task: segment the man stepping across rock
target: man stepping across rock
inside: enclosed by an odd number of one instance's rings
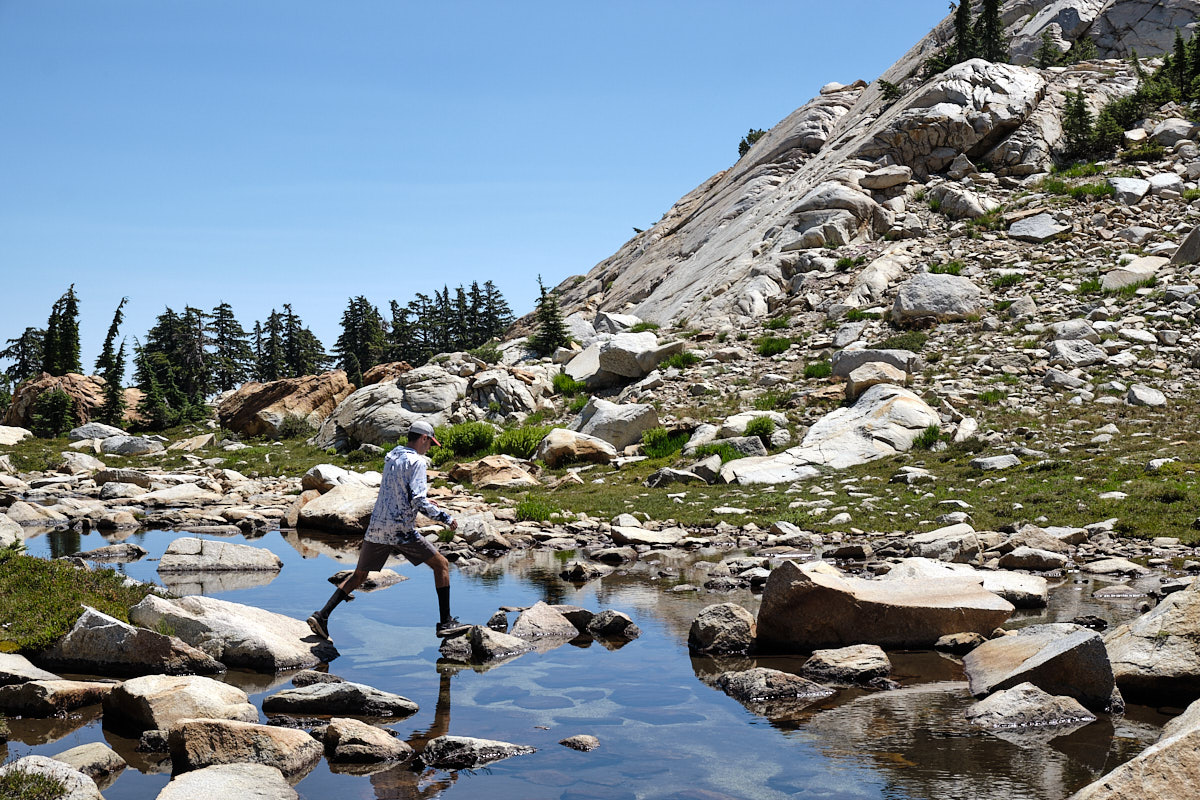
[[[453,530],[459,526],[449,513],[435,505],[427,496],[428,487],[425,454],[432,445],[440,445],[429,422],[419,420],[410,425],[406,445],[399,445],[387,454],[379,493],[354,572],[341,583],[324,607],[310,616],[306,623],[320,638],[329,639],[327,624],[329,615],[341,602],[353,599],[351,594],[366,578],[369,572],[381,569],[390,555],[399,554],[415,565],[425,563],[432,567],[439,606],[440,619],[434,630],[439,637],[451,635],[466,628],[450,614],[449,593],[450,568],[448,560],[413,528],[418,511]]]

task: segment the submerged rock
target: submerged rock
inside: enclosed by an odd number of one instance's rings
[[[428,742],[422,754],[422,761],[428,766],[443,769],[474,769],[506,758],[535,752],[537,748],[494,740],[455,736],[440,736]]]
[[[1081,722],[1092,722],[1097,718],[1072,697],[1051,695],[1029,682],[1025,682],[1008,689],[997,692],[968,708],[965,713],[970,723],[990,728],[1010,728],[1040,726],[1076,725]]]

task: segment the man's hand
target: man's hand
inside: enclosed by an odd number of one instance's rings
[[[451,531],[455,531],[458,529],[458,525],[457,520],[452,518],[448,526]]]

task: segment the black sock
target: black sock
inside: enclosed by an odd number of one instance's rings
[[[440,621],[444,622],[450,619],[450,589],[448,585],[444,587],[436,587],[439,605]]]
[[[339,586],[326,604],[317,614],[319,616],[326,619],[334,609],[342,602],[350,598]]]

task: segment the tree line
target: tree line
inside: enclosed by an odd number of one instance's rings
[[[167,306],[141,340],[134,337],[131,350],[135,386],[144,393],[138,408],[142,428],[157,430],[206,417],[205,399],[214,393],[234,389],[249,380],[270,381],[319,373],[335,367],[345,370],[351,383],[361,387],[364,373],[377,364],[403,360],[417,367],[437,353],[477,349],[503,333],[513,320],[512,310],[496,286],[490,281],[417,295],[405,305],[391,300],[386,318],[364,295],[350,298],[341,320],[341,332],[331,353],[287,303],[246,331],[229,303],[223,301],[210,311],[186,305],[179,312]],[[79,300],[73,285],[53,304],[45,327],[30,327],[5,343],[0,359],[9,362],[0,375],[0,409],[6,408],[17,385],[44,372],[55,376],[83,372],[80,353]],[[99,421],[119,425],[126,411],[123,392],[127,356],[126,341],[120,333],[128,298],[123,298],[117,306],[93,372],[105,380],[104,403],[92,416]]]

